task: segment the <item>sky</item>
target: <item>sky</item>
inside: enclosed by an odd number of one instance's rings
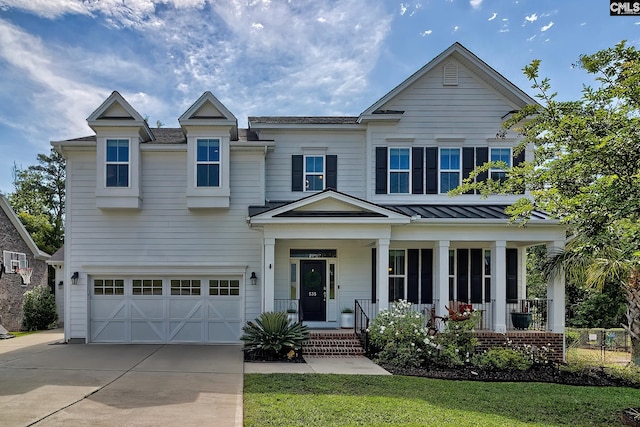
[[[594,83],[582,69],[573,66],[581,54],[590,54],[626,39],[629,45],[640,47],[640,16],[610,16],[608,0],[163,0],[0,0],[0,193],[12,193],[12,167],[24,168],[37,163],[37,154],[50,152],[50,141],[93,135],[85,120],[115,89],[153,126],[178,127],[177,118],[208,89],[238,118],[240,127],[247,127],[247,116],[267,115],[358,115],[456,41],[463,45],[525,92],[535,95],[521,69],[535,59],[541,59],[541,75],[549,78],[559,100],[579,100],[583,85]]]

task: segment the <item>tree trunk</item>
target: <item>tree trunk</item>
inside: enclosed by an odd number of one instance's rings
[[[631,272],[629,281],[624,287],[627,298],[627,311],[626,315],[627,319],[627,324],[625,328],[630,335],[631,339],[631,360],[634,365],[640,366],[640,269],[635,268]]]

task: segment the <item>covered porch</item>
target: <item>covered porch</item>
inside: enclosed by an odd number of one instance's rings
[[[341,309],[349,308],[355,311],[356,328],[362,328],[381,311],[390,308],[390,302],[401,299],[412,302],[414,309],[424,314],[426,323],[431,316],[447,317],[447,307],[453,308],[460,303],[469,304],[481,313],[478,330],[500,333],[542,331],[562,334],[564,330],[564,279],[560,276],[548,280],[546,299],[526,299],[526,247],[545,244],[550,254],[564,247],[564,228],[543,216],[534,217],[526,226],[510,224],[501,207],[471,206],[444,209],[438,208],[439,215],[430,215],[426,205],[416,206],[380,206],[329,189],[297,201],[250,208],[249,225],[263,235],[262,300],[262,311],[289,311],[311,327],[338,328]],[[525,327],[511,313],[521,313],[530,323]]]

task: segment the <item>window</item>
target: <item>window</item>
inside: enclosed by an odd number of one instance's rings
[[[510,148],[490,148],[490,162],[503,162],[507,167],[511,167],[511,159],[512,157]],[[495,167],[490,169],[490,178],[493,180],[504,181],[506,178],[506,170],[499,167]]]
[[[146,279],[142,280],[134,279],[132,283],[132,295],[163,295],[163,284],[162,280],[156,279]]]
[[[196,162],[197,168],[196,187],[220,187],[220,139],[197,139],[197,153]]]
[[[389,148],[389,194],[406,194],[410,193],[410,189],[409,185],[410,179],[410,148]]]
[[[129,187],[129,139],[106,139],[106,187]]]
[[[3,263],[5,267],[5,272],[10,273],[16,273],[16,270],[28,267],[28,264],[26,254],[17,252],[7,251],[3,251]]]
[[[324,156],[305,156],[305,191],[320,191],[324,190],[325,181],[324,176],[324,166],[325,160]]]
[[[94,295],[124,295],[124,280],[120,279],[115,280],[111,279],[95,279],[94,282]]]
[[[200,289],[201,285],[200,280],[171,280],[171,295],[200,295]]]
[[[209,295],[222,296],[239,296],[240,292],[239,280],[228,280],[209,280]]]
[[[458,187],[460,183],[460,173],[461,163],[460,158],[461,156],[459,148],[440,148],[440,193],[446,193]]]
[[[405,299],[405,250],[389,250],[389,301],[395,301],[401,299]]]

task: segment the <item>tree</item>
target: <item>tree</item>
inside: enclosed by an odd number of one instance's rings
[[[63,245],[64,239],[65,182],[66,176],[64,158],[53,149],[50,155],[38,154],[37,159],[39,164],[30,166],[26,169],[20,169],[14,166],[14,192],[8,196],[8,200],[36,244],[43,251],[52,254]]]
[[[568,225],[574,237],[556,260],[565,267],[569,277],[597,288],[610,284],[621,286],[626,296],[627,311],[625,328],[631,334],[633,363],[640,365],[640,68],[640,52],[623,41],[611,48],[580,57],[577,65],[595,78],[595,87],[585,86],[578,101],[558,102],[548,79],[539,77],[540,60],[535,60],[523,70],[535,90],[540,103],[526,106],[505,123],[505,128],[512,128],[523,136],[516,151],[521,151],[528,146],[533,147],[534,157],[510,169],[506,181],[472,182],[478,173],[496,165],[488,163],[478,169],[456,192],[460,193],[476,188],[483,194],[516,192],[525,182],[530,196],[523,197],[508,209],[513,219],[526,221],[534,209],[546,211]]]

